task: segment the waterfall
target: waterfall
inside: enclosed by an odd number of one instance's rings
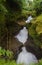
[[[18,56],[17,60],[17,64],[29,65],[33,63],[37,63],[38,62],[37,59],[34,54],[33,54],[29,52],[28,53],[25,47],[22,47],[22,52],[20,52],[20,54]]]
[[[23,62],[23,65],[29,65],[31,63],[37,63],[38,61],[35,55],[29,52],[28,53],[25,47],[22,47],[22,50],[18,55],[17,61],[16,59],[17,64],[22,64]],[[24,45],[28,38],[28,29],[27,31],[26,27],[22,27],[24,28],[20,30],[19,34],[14,37],[17,38],[19,42],[23,43],[23,45]]]
[[[19,34],[14,37],[18,39],[18,41],[19,41],[24,44],[27,40],[28,38],[28,32],[26,28],[27,27],[23,27],[23,28],[24,29],[20,30]]]
[[[28,23],[30,23],[33,18],[31,17],[33,16],[29,16],[25,22]]]

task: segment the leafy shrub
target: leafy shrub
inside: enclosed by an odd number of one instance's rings
[[[42,46],[42,40],[41,42],[42,38],[42,37],[39,36],[42,35],[42,14],[40,15],[39,16],[34,18],[31,22],[30,24],[26,24],[26,26],[28,29],[29,34],[33,39],[34,43],[38,46]]]
[[[0,49],[0,56],[4,55],[2,56],[4,56],[6,51],[4,49],[3,50],[1,46]]]
[[[13,60],[8,60],[6,61],[5,59],[1,58],[0,61],[0,65],[17,65],[15,61]]]
[[[9,59],[11,59],[13,56],[13,52],[8,50],[2,49],[2,47],[0,47],[0,57],[4,57],[4,56],[8,58]]]
[[[35,21],[32,22],[32,24],[36,26],[36,29],[35,29],[37,32],[37,34],[41,34],[42,32],[42,14],[38,16]]]

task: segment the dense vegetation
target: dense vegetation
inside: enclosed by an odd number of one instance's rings
[[[33,19],[30,24],[26,24],[26,23],[23,25],[27,27],[29,31],[29,35],[34,39],[32,40],[36,43],[33,43],[38,46],[36,47],[40,47],[42,50],[42,0],[34,0],[33,2],[29,0],[0,0],[0,45],[4,43],[1,43],[3,38],[4,38],[5,34],[7,36],[7,40],[8,42],[9,35],[13,35],[14,32],[14,34],[19,31],[22,25],[20,26],[18,23],[18,21],[23,21],[24,20],[25,21],[29,15],[32,15],[33,17]],[[11,53],[8,49],[7,52],[4,48],[4,50],[0,48],[0,65],[8,65],[6,64],[11,65],[17,65],[15,61],[13,60],[11,61],[10,59]],[[42,60],[40,61],[39,62],[37,65],[42,65]],[[3,58],[5,55],[6,54],[6,57],[5,58]],[[8,43],[7,41],[5,44]],[[4,60],[7,59],[7,60],[8,61]],[[6,58],[7,57],[8,57],[8,59]],[[4,51],[4,52],[3,53],[3,51]],[[2,61],[3,61],[3,62],[2,63]]]

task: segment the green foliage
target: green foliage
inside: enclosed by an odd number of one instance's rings
[[[16,22],[18,17],[18,19],[21,13],[21,6],[22,6],[22,3],[20,2],[20,0],[0,0],[0,41],[2,37],[6,34],[7,34],[7,32],[11,32],[11,33],[14,32],[15,26],[12,25],[16,25],[14,22]],[[10,7],[10,4],[12,5],[12,7]],[[11,23],[13,24],[11,25]],[[8,23],[6,24],[6,23]],[[9,24],[7,25],[7,24]],[[8,25],[10,25],[8,26]],[[13,8],[12,7],[13,7]],[[12,8],[12,9],[11,9]],[[18,25],[18,24],[17,25]]]
[[[13,52],[8,50],[2,49],[2,47],[0,47],[0,57],[3,56],[4,57],[5,56],[9,59],[11,59],[13,56]]]
[[[42,59],[38,61],[40,62],[36,65],[42,65]]]
[[[24,65],[22,64],[18,64],[13,60],[6,60],[8,61],[4,60],[6,59],[0,58],[0,65]],[[40,59],[38,63],[32,63],[29,65],[42,65],[42,58],[41,61]]]
[[[42,65],[42,59],[40,60],[39,61],[37,64],[32,64],[35,65]]]
[[[41,42],[42,38],[41,36],[40,38],[40,34],[42,37],[42,15],[39,15],[39,16],[33,19],[33,22],[32,20],[30,24],[26,24],[27,29],[28,27],[29,34],[33,39],[33,40],[36,45],[41,47],[42,45],[42,40]]]
[[[0,59],[0,65],[17,65],[15,61],[13,60],[14,61],[8,60],[7,61],[4,59]]]
[[[36,14],[38,15],[42,13],[42,0],[34,0],[35,5],[34,6],[35,11],[36,9]]]
[[[12,58],[13,56],[13,52],[8,50],[6,51],[6,55],[8,58]]]
[[[13,56],[13,52],[10,51],[9,50],[2,49],[2,47],[0,47],[0,65],[18,65],[16,63],[15,60],[10,60],[10,58],[12,59],[12,56]],[[7,58],[4,57],[7,57]],[[7,59],[8,58],[8,59]]]
[[[41,15],[37,17],[35,21],[32,22],[33,25],[36,25],[36,30],[37,34],[41,34],[42,32],[42,13]]]
[[[6,51],[5,50],[4,48],[3,50],[1,46],[0,48],[0,56],[4,55],[2,56],[4,56]]]
[[[36,28],[37,33],[40,34],[42,33],[42,23],[39,23]]]

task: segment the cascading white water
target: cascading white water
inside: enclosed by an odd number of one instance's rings
[[[26,28],[27,27],[23,27],[22,31],[21,29],[19,33],[19,34],[15,36],[20,42],[24,44],[27,40],[28,38],[28,32]]]
[[[33,62],[36,63],[37,61],[37,59],[34,54],[33,54],[29,52],[27,52],[25,47],[22,47],[22,52],[19,53],[21,54],[19,54],[16,62],[17,62],[18,65],[19,63],[21,64],[24,63],[22,64],[27,65]],[[14,37],[16,38],[21,42],[22,42],[24,45],[28,38],[28,32],[26,28],[27,27],[23,27],[22,31],[21,29],[19,33],[19,34]]]
[[[22,64],[23,62],[23,65],[29,65],[33,63],[37,63],[38,62],[37,59],[34,54],[33,54],[29,52],[27,52],[25,47],[22,47],[22,51],[18,56],[17,60],[17,64]]]
[[[30,23],[33,18],[31,17],[33,16],[29,16],[25,22],[28,23]]]

